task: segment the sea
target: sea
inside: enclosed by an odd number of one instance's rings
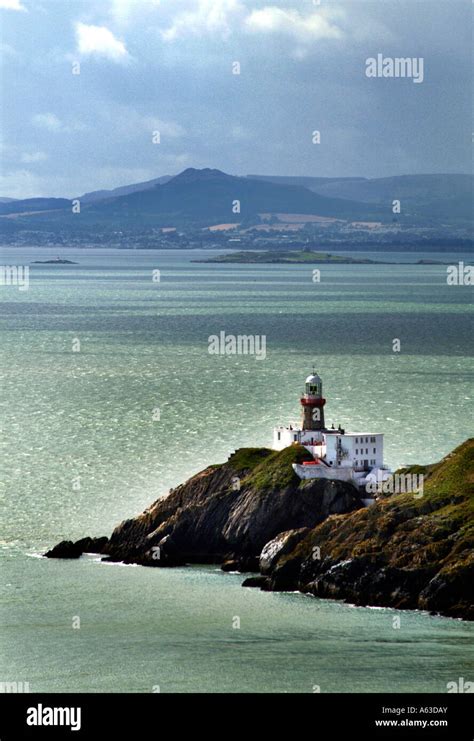
[[[0,285],[1,315],[1,591],[0,682],[21,682],[33,692],[446,692],[448,682],[472,678],[474,665],[474,624],[413,611],[368,608],[291,593],[266,593],[242,587],[243,575],[223,573],[215,566],[157,569],[103,562],[90,554],[75,562],[44,559],[42,553],[60,540],[105,535],[208,464],[223,462],[238,447],[271,445],[273,425],[297,420],[304,379],[315,368],[322,378],[327,424],[341,424],[347,431],[384,432],[386,463],[392,467],[438,461],[472,434],[473,402],[472,285],[448,285],[446,265],[472,264],[472,253],[344,252],[393,264],[321,265],[319,277],[310,265],[194,263],[213,254],[207,250],[62,249],[59,255],[77,265],[32,264],[57,257],[58,248],[15,247],[1,249],[1,264],[29,267],[28,285]],[[265,356],[210,354],[208,338],[219,334],[265,338]],[[436,259],[446,264],[414,265],[418,259]]]

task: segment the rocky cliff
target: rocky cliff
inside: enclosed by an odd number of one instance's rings
[[[270,590],[298,589],[318,597],[344,600],[357,605],[389,606],[399,609],[422,609],[472,620],[474,614],[474,439],[465,442],[439,463],[427,467],[417,466],[398,472],[424,474],[423,495],[407,493],[386,498],[368,508],[344,515],[331,516],[311,530],[295,530],[281,534],[264,548],[260,560],[261,576],[248,584]]]
[[[226,463],[209,467],[169,493],[167,497],[159,499],[141,514],[120,524],[106,543],[101,538],[99,551],[110,559],[152,566],[170,566],[182,563],[228,563],[228,568],[233,567],[243,570],[258,570],[258,557],[266,543],[285,530],[314,526],[330,515],[350,512],[362,507],[357,491],[351,484],[335,481],[302,482],[293,472],[291,463],[312,459],[304,447],[296,445],[279,452],[266,449],[244,448],[235,452]],[[91,543],[84,539],[75,544],[64,541],[46,554],[50,557],[78,557]]]
[[[260,575],[246,580],[244,586],[258,586],[266,590],[299,590],[324,598],[340,599],[359,605],[390,606],[399,609],[424,609],[455,617],[474,619],[474,442],[471,438],[439,463],[424,467],[417,466],[398,472],[405,474],[424,474],[424,495],[407,493],[384,498],[367,509],[362,506],[357,490],[351,484],[335,481],[301,481],[293,472],[291,464],[311,459],[304,447],[294,445],[280,452],[247,447],[236,451],[226,463],[209,467],[155,502],[141,514],[120,524],[109,538],[85,538],[75,543],[64,541],[47,553],[48,557],[78,558],[85,551],[99,552],[107,559],[160,567],[191,563],[220,563],[225,570],[260,571]]]

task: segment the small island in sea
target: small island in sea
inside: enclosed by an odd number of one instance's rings
[[[75,265],[79,263],[66,259],[57,257],[57,258],[45,260],[37,260],[32,262],[32,264],[45,264],[64,265],[64,264],[71,265]]]
[[[348,256],[335,255],[330,253],[325,253],[308,250],[298,250],[285,252],[274,250],[269,250],[265,251],[241,251],[228,254],[224,254],[200,260],[193,260],[193,262],[210,263],[284,263],[298,264],[303,263],[334,264],[381,264],[380,262],[366,258],[355,258]]]
[[[317,252],[312,250],[298,250],[285,252],[276,250],[267,250],[265,251],[242,251],[224,254],[204,259],[194,260],[191,262],[202,263],[222,263],[263,264],[367,264],[379,265],[384,264],[397,264],[392,262],[382,261],[365,258],[355,258],[348,255],[337,255],[330,253]],[[434,265],[443,263],[432,260],[422,259],[413,264]]]
[[[50,558],[79,558],[84,553],[101,553],[103,560],[154,567],[171,567],[189,564],[219,564],[224,571],[255,573],[244,580],[243,585],[269,591],[300,591],[320,598],[342,600],[358,606],[380,606],[401,609],[419,609],[456,618],[474,620],[474,488],[474,439],[467,440],[438,463],[401,468],[393,474],[383,462],[383,434],[371,431],[348,432],[341,427],[325,426],[321,378],[314,371],[306,380],[300,402],[302,410],[301,425],[275,426],[272,448],[240,448],[224,463],[211,465],[152,504],[144,512],[119,524],[110,537],[86,537],[76,542],[62,541],[44,555]]]

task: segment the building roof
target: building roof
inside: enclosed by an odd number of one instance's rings
[[[305,382],[306,384],[311,383],[321,383],[322,381],[320,377],[317,373],[312,373],[314,374],[311,374],[307,377]]]

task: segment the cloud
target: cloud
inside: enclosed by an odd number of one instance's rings
[[[339,39],[344,35],[341,29],[330,21],[327,13],[321,12],[315,12],[305,15],[296,10],[280,8],[273,6],[268,6],[261,9],[252,11],[245,20],[245,26],[251,32],[255,33],[270,34],[275,33],[289,36],[300,42],[324,39]]]
[[[0,173],[0,194],[2,197],[21,198],[19,199],[34,197],[39,193],[44,192],[45,182],[34,174],[28,170],[22,169],[18,169],[8,172],[4,172]]]
[[[125,45],[121,40],[117,39],[109,29],[103,26],[88,25],[81,22],[76,22],[76,29],[77,47],[80,54],[87,55],[93,55],[102,56],[116,62],[127,61],[130,57]]]
[[[170,138],[181,138],[186,134],[185,129],[178,123],[171,121],[167,121],[151,116],[146,116],[141,119],[141,125],[145,131],[159,131],[161,135]]]
[[[41,128],[51,132],[68,132],[83,131],[88,128],[82,122],[77,121],[65,123],[55,114],[51,112],[47,112],[45,113],[35,114],[32,118],[33,124],[39,128]]]
[[[17,11],[25,11],[27,10],[25,6],[23,6],[20,0],[0,0],[0,9],[5,9]]]
[[[185,36],[210,34],[226,38],[243,30],[251,33],[263,35],[277,34],[284,35],[301,44],[322,39],[341,39],[344,35],[342,28],[335,22],[335,18],[344,16],[343,11],[334,9],[322,9],[305,13],[298,10],[270,5],[256,9],[250,10],[242,0],[173,0],[174,16],[169,20],[169,24],[161,33],[163,39],[170,42]]]
[[[32,120],[35,125],[53,132],[58,132],[64,130],[64,126],[59,118],[53,113],[48,112],[48,113],[37,114],[33,116]]]
[[[233,28],[245,11],[243,4],[240,0],[198,0],[192,3],[192,9],[182,11],[177,13],[172,23],[166,30],[162,31],[162,36],[167,42],[186,35],[200,35],[204,33],[218,34],[223,37],[228,37]]]
[[[47,154],[41,151],[36,151],[38,152],[28,153],[26,152],[21,155],[20,159],[22,163],[29,164],[45,161],[47,158]]]

